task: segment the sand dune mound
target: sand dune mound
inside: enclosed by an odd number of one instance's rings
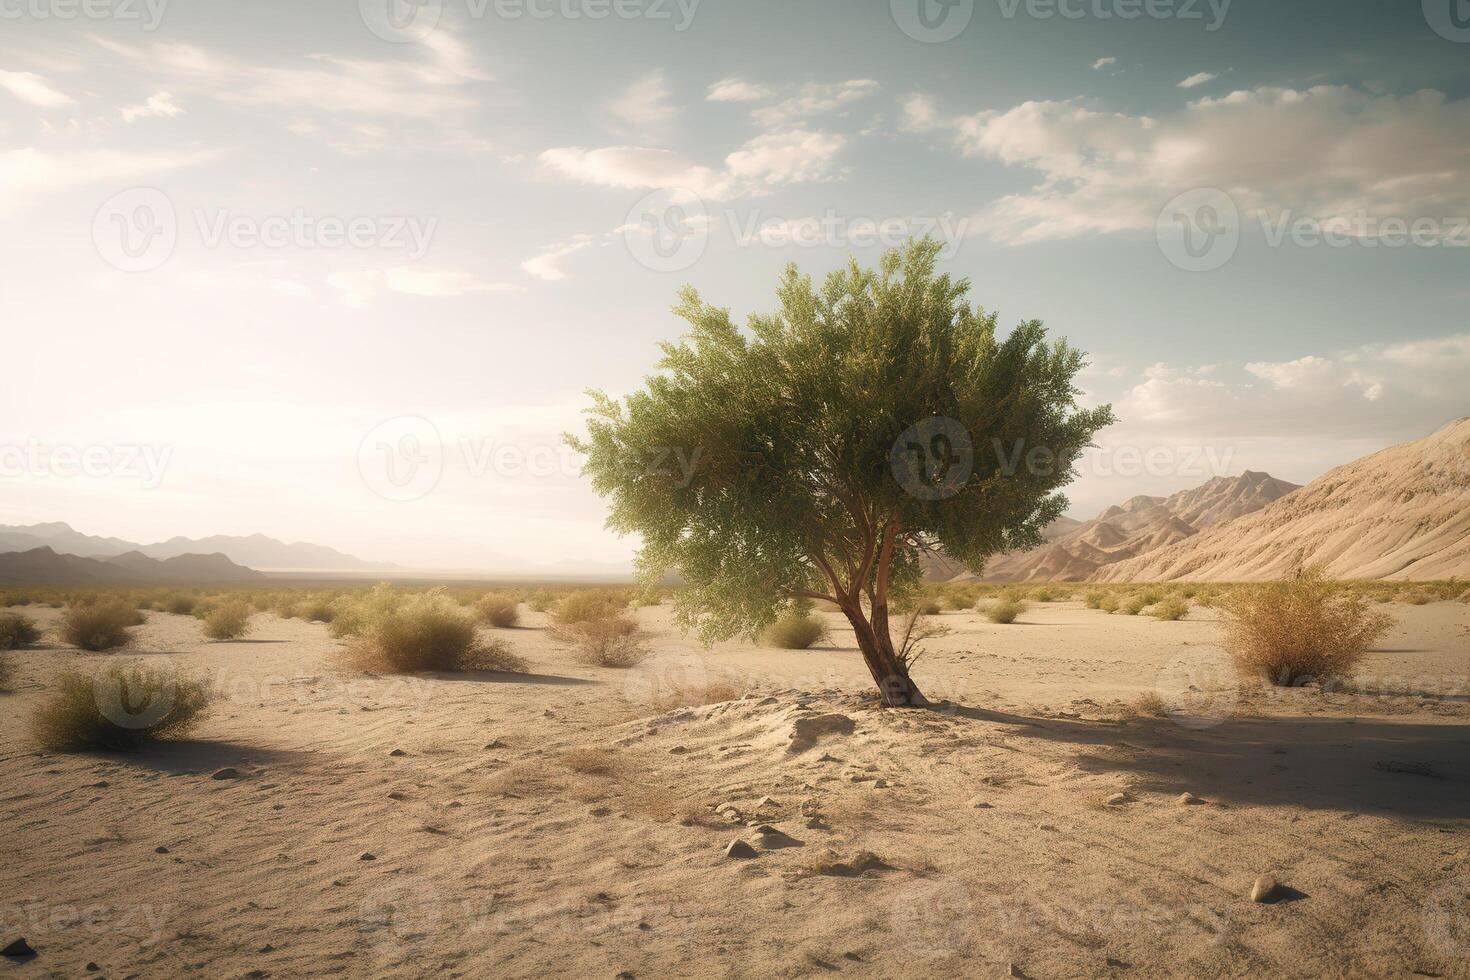
[[[1470,420],[1467,416],[1423,439],[1394,446],[1333,470],[1299,490],[1245,516],[1220,523],[1181,542],[1099,569],[1095,578],[1106,581],[1152,581],[1176,579],[1243,581],[1286,577],[1304,564],[1323,563],[1331,575],[1343,578],[1388,578],[1421,580],[1470,575]]]

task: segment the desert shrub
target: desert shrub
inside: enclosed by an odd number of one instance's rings
[[[1119,608],[1121,603],[1119,596],[1111,592],[1107,592],[1102,595],[1098,602],[1097,608],[1109,614],[1116,612]]]
[[[0,651],[19,650],[36,642],[41,638],[41,632],[31,618],[17,614],[0,614]]]
[[[50,697],[40,705],[32,719],[33,733],[42,746],[57,750],[90,748],[118,750],[134,749],[149,741],[179,737],[190,732],[210,703],[208,688],[199,681],[179,677],[167,670],[133,664],[115,664],[93,673],[66,672],[58,677]]]
[[[950,597],[943,601],[933,597],[917,597],[909,607],[923,615],[938,615],[946,607],[957,609],[963,609],[968,608],[968,604],[951,605],[951,603],[963,602],[963,597]]]
[[[297,600],[291,597],[287,597],[280,600],[276,605],[274,610],[277,616],[283,619],[291,619],[296,618],[299,614],[299,604]]]
[[[21,607],[31,605],[35,600],[31,595],[21,592],[0,592],[0,608],[15,607]]]
[[[177,593],[166,596],[159,604],[161,611],[177,615],[190,615],[195,608],[196,600],[191,596]]]
[[[816,615],[800,610],[787,612],[764,630],[762,637],[764,644],[781,649],[807,649],[815,644],[827,641],[830,637],[830,631],[825,621]]]
[[[1165,591],[1157,587],[1148,587],[1139,592],[1139,597],[1142,601],[1144,607],[1150,606],[1161,601],[1166,595]]]
[[[660,712],[666,712],[686,707],[696,707],[741,699],[744,693],[743,687],[731,679],[717,676],[700,683],[684,683],[662,684],[653,698],[653,707]]]
[[[950,610],[959,611],[972,609],[979,595],[972,590],[955,588],[947,591],[943,597],[943,607]],[[930,602],[934,609],[921,608],[921,612],[925,615],[934,615],[940,611],[937,602]]]
[[[1109,594],[1095,589],[1087,591],[1084,597],[1084,603],[1087,609],[1100,609],[1104,600]]]
[[[474,618],[438,588],[422,594],[386,601],[378,589],[363,605],[356,639],[346,652],[348,662],[364,670],[389,673],[409,673],[422,671],[499,670],[524,670],[525,663],[503,643],[482,643],[478,638]]]
[[[516,626],[519,621],[519,606],[517,600],[512,596],[499,593],[487,593],[475,603],[475,611],[480,621],[494,627],[507,628]]]
[[[15,670],[14,658],[9,650],[0,649],[0,692],[10,692]]]
[[[539,590],[532,593],[527,600],[528,607],[539,613],[547,613],[555,604],[558,598],[552,593],[545,590]]]
[[[1177,621],[1183,619],[1188,613],[1190,606],[1189,601],[1180,597],[1170,596],[1155,604],[1150,613],[1155,618],[1165,621]]]
[[[59,635],[65,643],[90,651],[97,652],[127,646],[134,638],[129,628],[138,624],[138,611],[116,599],[81,605],[68,606],[60,619]]]
[[[337,611],[331,596],[310,596],[296,605],[294,611],[296,616],[308,622],[330,624],[335,618]]]
[[[1120,603],[1117,611],[1130,616],[1137,615],[1151,603],[1146,594],[1132,594]]]
[[[636,622],[626,615],[617,615],[553,627],[553,637],[561,642],[573,645],[580,661],[599,666],[617,668],[627,668],[635,665],[647,656],[642,634]]]
[[[1053,601],[1056,597],[1056,593],[1052,588],[1042,586],[1036,589],[1031,594],[1031,598],[1040,603],[1048,603]]]
[[[552,611],[553,618],[560,624],[570,624],[608,618],[617,615],[623,611],[627,604],[625,599],[612,591],[591,590],[572,592],[557,602]]]
[[[204,632],[207,637],[214,640],[232,640],[243,636],[249,632],[251,608],[243,602],[231,601],[218,606],[208,613],[204,621]]]
[[[1225,616],[1225,643],[1243,675],[1262,676],[1275,685],[1292,686],[1311,678],[1323,682],[1351,674],[1369,649],[1392,625],[1391,617],[1371,610],[1363,594],[1338,588],[1317,565],[1302,571],[1294,579],[1240,589],[1220,604]]]
[[[1401,596],[1399,601],[1412,605],[1422,605],[1429,604],[1436,601],[1436,596],[1430,592],[1421,590],[1417,590]]]
[[[1025,603],[1015,599],[1003,597],[995,600],[988,604],[984,611],[985,616],[990,622],[998,624],[1011,624],[1025,609]]]

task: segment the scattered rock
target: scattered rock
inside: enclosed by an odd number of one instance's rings
[[[1027,976],[1018,965],[1013,962],[1008,964],[1008,976],[1015,978],[1024,978]]]
[[[818,874],[841,877],[857,877],[868,871],[878,871],[891,870],[891,866],[869,850],[857,851],[850,859],[843,859],[829,850],[826,857],[817,861],[813,867]]]
[[[36,952],[28,943],[25,938],[19,938],[0,950],[0,956],[12,958],[27,958],[37,956]]]
[[[986,809],[993,808],[993,805],[980,797],[974,797],[967,803],[970,807],[978,809]]]
[[[1105,961],[1107,966],[1122,969],[1127,969],[1129,964],[1115,957],[1108,956]]]
[[[604,817],[610,815],[612,812],[611,808],[604,806],[594,806],[589,812],[591,816],[598,817]]]
[[[888,788],[889,784],[886,780],[880,777],[881,778],[873,779],[871,787],[873,789],[881,789]]]
[[[1206,802],[1189,792],[1183,792],[1177,799],[1177,804],[1183,806],[1202,805]]]
[[[232,767],[225,767],[212,774],[212,779],[217,780],[231,780],[240,778],[238,770]]]
[[[505,744],[500,739],[496,738],[484,746],[485,750],[491,750],[505,748]]]
[[[402,757],[408,754],[400,748],[395,748],[388,753],[390,757]]]
[[[1112,806],[1121,806],[1129,803],[1132,799],[1130,795],[1124,792],[1119,792],[1109,796],[1106,801],[1107,805]]]
[[[793,755],[813,748],[820,737],[830,735],[851,735],[855,729],[855,722],[851,717],[838,713],[826,713],[796,719],[793,724],[791,739],[787,751]]]
[[[1042,822],[1037,825],[1037,830],[1051,832],[1057,829],[1055,825],[1049,822]]]
[[[88,962],[84,969],[88,972],[98,972],[101,968],[96,962]]]
[[[376,860],[376,856],[371,852],[363,852],[358,859],[360,861],[372,861]]]
[[[1250,901],[1257,903],[1266,903],[1276,896],[1280,885],[1273,876],[1267,874],[1259,876],[1254,882],[1250,894]]]
[[[669,754],[673,754],[678,755],[685,754],[689,751],[687,747],[682,745],[676,745],[669,749]]]
[[[768,806],[774,806],[778,805],[776,800],[767,795],[758,800],[756,804],[757,809]]]
[[[155,848],[155,854],[165,855],[170,853],[170,849],[165,846],[159,846]]]
[[[398,791],[392,791],[387,796],[388,799],[396,801],[402,801],[407,799],[406,794]]]
[[[725,858],[748,859],[757,857],[758,853],[752,846],[743,840],[736,838],[729,843],[724,851]]]

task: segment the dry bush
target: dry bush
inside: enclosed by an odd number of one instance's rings
[[[552,615],[556,622],[564,625],[614,617],[623,612],[627,605],[627,599],[615,592],[604,590],[585,590],[571,593],[555,604]]]
[[[1100,609],[1104,600],[1109,594],[1100,590],[1094,589],[1087,591],[1084,597],[1084,603],[1086,608],[1093,609]]]
[[[643,634],[636,622],[626,615],[613,615],[602,618],[553,627],[552,638],[575,647],[578,660],[592,665],[614,668],[631,668],[648,656]]]
[[[519,604],[513,596],[497,593],[486,593],[475,604],[475,611],[481,622],[497,628],[508,628],[516,626],[519,621]]]
[[[193,596],[178,593],[167,595],[161,602],[160,607],[161,611],[177,615],[191,615],[197,603]]]
[[[1156,691],[1150,691],[1137,696],[1130,706],[1133,712],[1140,715],[1155,716],[1163,716],[1166,712],[1166,705],[1162,697]]]
[[[68,606],[60,619],[59,634],[63,642],[82,649],[95,652],[123,647],[131,643],[134,637],[129,628],[138,624],[138,611],[118,600],[105,600],[83,605]]]
[[[1436,600],[1436,596],[1428,591],[1417,590],[1408,593],[1399,597],[1399,601],[1412,605],[1424,605],[1432,603]]]
[[[978,595],[974,590],[959,588],[950,588],[943,594],[943,607],[953,611],[964,611],[972,608],[978,599]],[[926,607],[919,610],[925,615],[934,615],[941,611],[937,608],[932,609]]]
[[[990,602],[984,610],[984,614],[990,622],[998,624],[1012,624],[1020,614],[1025,611],[1025,603],[1017,599],[1002,597]]]
[[[1053,601],[1057,598],[1057,594],[1052,588],[1043,586],[1033,590],[1029,598],[1041,603],[1048,603]]]
[[[527,600],[528,607],[537,613],[546,613],[555,605],[557,598],[555,594],[545,590],[539,590],[532,593]]]
[[[702,683],[695,683],[675,685],[664,685],[652,701],[655,711],[662,713],[685,707],[697,707],[737,700],[744,696],[744,688],[731,679],[723,677],[713,677]]]
[[[937,615],[946,607],[962,609],[967,607],[963,605],[953,606],[949,605],[960,600],[954,597],[949,597],[943,600],[928,596],[918,596],[907,607],[918,612],[922,615]]]
[[[181,737],[189,732],[207,709],[210,700],[208,688],[200,681],[179,677],[166,670],[134,664],[115,664],[94,673],[66,672],[59,676],[49,697],[38,708],[32,720],[33,735],[42,746],[58,750],[87,749],[130,750],[150,741]]]
[[[1160,620],[1167,621],[1177,621],[1183,619],[1187,616],[1190,606],[1190,601],[1179,597],[1171,596],[1154,605],[1150,615]]]
[[[1121,601],[1118,595],[1111,592],[1106,592],[1099,600],[1097,608],[1109,614],[1116,612],[1120,608]]]
[[[41,632],[31,618],[18,614],[2,614],[0,618],[0,651],[6,651],[20,649],[35,643],[41,638]]]
[[[242,601],[230,601],[214,608],[204,618],[204,632],[206,637],[213,640],[233,640],[246,635],[250,630],[250,622],[251,608]]]
[[[1321,683],[1347,678],[1363,658],[1368,650],[1394,623],[1388,615],[1372,611],[1362,594],[1342,588],[1325,576],[1321,566],[1312,566],[1291,580],[1243,588],[1221,603],[1225,618],[1225,643],[1242,674],[1264,678],[1275,685],[1292,686],[1313,678]]]
[[[763,631],[762,640],[765,645],[781,649],[807,649],[815,644],[827,642],[830,638],[830,630],[825,621],[816,615],[800,610],[792,610],[783,615]]]
[[[1146,595],[1142,594],[1135,594],[1128,597],[1117,607],[1117,611],[1126,615],[1135,616],[1141,613],[1144,608],[1151,604]]]
[[[10,692],[15,670],[14,658],[8,650],[0,649],[0,692]]]
[[[296,616],[308,622],[329,624],[333,622],[337,614],[337,610],[332,596],[317,595],[308,597],[295,606],[293,611]]]
[[[526,664],[502,643],[482,644],[477,636],[475,620],[439,588],[420,594],[401,598],[389,596],[378,590],[362,605],[360,627],[355,641],[345,652],[347,662],[366,671],[384,673],[410,673],[423,671],[522,670]]]
[[[278,617],[289,620],[295,618],[299,615],[298,610],[298,603],[296,599],[288,596],[281,599],[275,606],[275,612]]]

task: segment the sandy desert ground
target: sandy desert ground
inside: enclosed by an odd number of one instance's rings
[[[537,613],[502,635],[533,663],[534,674],[370,678],[334,667],[326,628],[260,613],[246,641],[206,642],[195,619],[151,612],[136,652],[209,674],[223,698],[192,740],[124,755],[40,753],[29,741],[26,719],[60,666],[98,658],[53,646],[19,653],[18,692],[0,697],[0,808],[8,844],[0,875],[6,941],[23,934],[41,955],[0,969],[4,976],[172,976],[737,976],[1470,976],[1470,605],[1391,606],[1400,623],[1367,661],[1363,692],[1240,692],[1225,669],[1208,609],[1180,623],[1103,614],[1066,602],[1034,606],[1013,626],[954,612],[916,673],[938,710],[879,711],[848,633],[828,648],[793,653],[732,643],[706,650],[677,636],[667,606],[639,610],[656,655],[630,672],[583,666],[549,638]],[[741,700],[660,711],[669,687],[732,682]],[[1280,879],[1284,900],[1252,903],[1252,880],[1266,872]],[[1139,713],[1137,699],[1157,690],[1173,715]],[[734,838],[752,844],[756,857],[725,857]]]

